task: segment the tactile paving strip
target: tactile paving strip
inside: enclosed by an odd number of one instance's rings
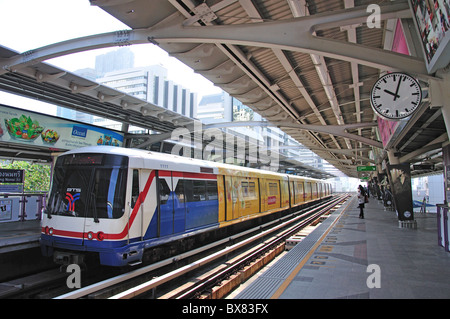
[[[317,242],[321,238],[343,211],[353,200],[348,200],[347,202],[334,212],[303,240],[293,248],[272,267],[264,273],[256,280],[235,297],[235,299],[268,299],[273,296],[278,289],[302,260],[309,252]]]

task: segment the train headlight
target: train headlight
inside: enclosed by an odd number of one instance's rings
[[[103,241],[105,236],[103,232],[102,233],[101,231],[97,233],[97,238],[99,241]]]
[[[49,228],[48,231],[48,233],[51,237],[53,234],[53,228]]]
[[[89,232],[87,235],[88,240],[92,240],[94,237],[94,236],[93,232]]]

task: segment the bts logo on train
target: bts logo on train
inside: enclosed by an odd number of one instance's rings
[[[67,207],[67,211],[71,211],[71,212],[75,211],[75,202],[80,199],[81,194],[81,189],[75,188],[68,188],[66,194],[66,198],[68,202]]]
[[[42,218],[41,248],[44,256],[52,256],[57,263],[82,263],[88,258],[93,258],[101,264],[113,266],[134,265],[170,253],[176,245],[189,249],[215,236],[225,236],[234,230],[250,227],[264,218],[279,217],[293,209],[314,201],[330,196],[332,191],[330,184],[320,180],[194,159],[173,155],[106,146],[94,146],[66,152],[57,158],[54,168],[52,187]]]

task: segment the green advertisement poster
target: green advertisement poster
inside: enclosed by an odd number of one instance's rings
[[[0,105],[0,141],[46,147],[58,150],[68,150],[88,146],[103,145],[118,146],[122,146],[124,137],[123,133],[91,125],[68,120],[21,109]]]

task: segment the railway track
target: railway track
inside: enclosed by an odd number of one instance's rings
[[[173,299],[196,298],[201,297],[205,291],[209,292],[213,291],[213,287],[231,278],[235,278],[240,270],[251,267],[252,264],[264,264],[275,255],[284,250],[284,241],[307,225],[311,223],[340,203],[346,200],[350,195],[333,196],[330,201],[321,203],[313,207],[289,215],[196,249],[158,262],[109,279],[104,280],[54,298],[58,299],[97,298],[124,299],[135,298],[158,298]],[[181,278],[184,278],[196,271],[206,274],[196,277],[195,283],[180,285]],[[167,285],[172,284],[174,280],[177,280],[176,288],[171,291],[158,295],[157,290],[167,289]],[[202,257],[181,267],[177,267],[178,262],[201,255]],[[216,295],[209,294],[208,298],[218,298],[224,295],[223,291]],[[234,284],[239,282],[248,275],[239,274],[239,280],[234,280]],[[211,266],[214,262],[218,266]]]
[[[161,299],[190,299],[194,298],[213,299],[220,299],[226,295],[234,288],[244,282],[256,272],[280,253],[284,251],[285,241],[290,237],[306,226],[317,221],[320,217],[328,212],[348,197],[344,196],[334,200],[330,203],[320,206],[317,211],[304,219],[298,217],[298,222],[292,225],[292,221],[288,221],[252,237],[247,240],[254,241],[264,237],[267,234],[283,229],[280,233],[274,234],[263,242],[223,264],[209,272],[196,282],[186,284],[185,287],[176,289],[162,296]],[[126,291],[123,293],[115,296],[112,298],[123,298],[128,296]],[[288,224],[289,228],[285,228]]]

